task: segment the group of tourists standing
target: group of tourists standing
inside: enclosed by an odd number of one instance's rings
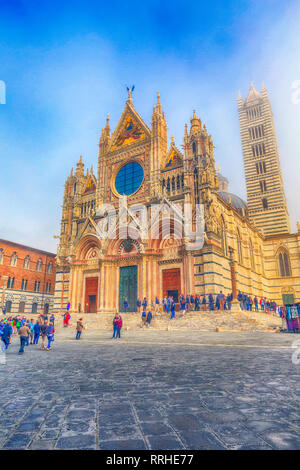
[[[36,345],[39,343],[39,339],[41,338],[40,349],[49,351],[51,348],[51,344],[54,340],[54,335],[55,331],[54,326],[55,318],[52,314],[48,323],[48,315],[41,314],[36,320],[32,319],[28,320],[24,317],[19,316],[6,318],[0,320],[0,335],[2,342],[2,351],[6,351],[11,343],[12,338],[14,335],[18,335],[20,339],[20,345],[19,354],[22,355],[25,349],[25,346]]]

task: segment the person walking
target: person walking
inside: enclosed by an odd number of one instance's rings
[[[47,327],[46,332],[46,333],[48,341],[48,344],[46,349],[47,351],[51,350],[51,343],[54,339],[54,333],[55,331],[54,326],[52,322],[51,321]]]
[[[127,313],[128,308],[129,304],[128,305],[128,300],[126,297],[124,300],[124,311]]]
[[[24,353],[24,348],[28,338],[30,334],[30,330],[27,326],[25,322],[19,329],[18,333],[20,337],[20,347],[19,352],[18,354],[20,355]]]
[[[82,332],[84,328],[84,326],[82,322],[83,318],[81,318],[77,321],[76,332],[77,330],[76,336],[76,340],[79,340],[81,336]]]
[[[2,332],[1,338],[3,343],[4,343],[4,349],[7,350],[11,340],[11,337],[13,333],[13,329],[11,325],[11,321],[7,321],[4,326]]]
[[[208,298],[209,306],[209,310],[212,311],[214,310],[214,298],[212,293],[210,293]]]
[[[33,345],[38,344],[39,339],[41,331],[41,325],[38,319],[34,325],[33,330],[34,336]]]
[[[155,314],[158,314],[160,310],[160,302],[158,296],[156,296],[155,301]]]
[[[149,328],[152,320],[152,312],[149,310],[147,314],[146,323],[146,327]]]
[[[172,299],[170,307],[171,311],[171,314],[170,319],[174,319],[175,317],[175,303]]]
[[[45,350],[46,349],[45,345],[47,334],[47,330],[48,324],[46,320],[43,325],[42,323],[40,330],[40,334],[42,342],[40,348],[41,350]]]
[[[143,307],[142,316],[141,314],[142,322],[142,327],[145,326],[146,320],[146,315],[147,317],[146,313],[146,309],[144,308]]]
[[[137,312],[140,313],[141,305],[141,301],[138,297],[137,302]]]

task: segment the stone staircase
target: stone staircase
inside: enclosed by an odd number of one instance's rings
[[[175,319],[170,320],[170,316],[164,313],[154,314],[151,324],[151,328],[164,331],[169,330],[230,331],[274,331],[281,327],[282,322],[280,318],[272,315],[263,313],[247,312],[234,313],[226,311],[202,312],[204,311],[196,312],[189,312],[183,317],[177,311]],[[84,314],[71,314],[70,328],[75,328],[77,320],[82,317],[85,326],[87,330],[112,330],[113,313]],[[144,327],[141,318],[141,314],[128,312],[121,314],[123,321],[123,328],[129,330],[136,330]],[[63,328],[63,321],[61,315],[56,315],[55,329],[59,330]]]

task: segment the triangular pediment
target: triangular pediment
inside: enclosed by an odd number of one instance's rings
[[[183,156],[179,150],[177,148],[174,143],[172,143],[169,151],[167,154],[163,167],[163,169],[170,169],[173,167],[177,167],[183,164]]]
[[[89,216],[88,216],[82,226],[77,236],[75,242],[75,246],[77,242],[78,242],[87,234],[96,234],[97,232],[97,226],[93,219]]]
[[[143,141],[151,137],[151,133],[148,127],[133,107],[131,103],[127,101],[125,108],[122,114],[118,124],[112,136],[110,150],[115,151],[132,144]]]

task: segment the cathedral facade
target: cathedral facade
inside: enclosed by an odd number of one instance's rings
[[[233,280],[238,290],[253,296],[265,297],[280,304],[300,302],[300,225],[297,233],[290,233],[279,160],[276,144],[273,117],[265,89],[259,94],[252,86],[245,102],[239,95],[238,102],[247,187],[248,204],[228,190],[228,180],[216,172],[213,141],[201,119],[193,112],[189,127],[185,125],[182,152],[172,139],[168,147],[166,118],[162,109],[159,93],[153,110],[150,127],[146,124],[134,107],[130,90],[125,107],[115,131],[111,131],[108,117],[100,136],[97,174],[92,168],[85,170],[81,156],[75,169],[66,180],[57,258],[54,310],[61,313],[69,302],[71,312],[101,313],[123,310],[124,299],[128,299],[129,311],[136,311],[137,298],[147,297],[149,302],[171,295],[176,299],[182,294],[216,294],[221,290],[226,294],[232,291]],[[204,244],[190,248],[191,237],[178,229],[179,218],[184,219],[185,207],[191,208],[190,228],[196,233],[196,207],[202,207],[204,218]],[[141,213],[145,210],[157,230],[146,235],[140,230],[123,233],[124,222],[119,203],[126,199],[126,222],[140,228]],[[162,228],[164,213],[172,213],[169,232],[166,237]],[[100,237],[99,227],[109,227],[112,219],[113,236]],[[153,206],[162,208],[155,220],[150,217]]]

